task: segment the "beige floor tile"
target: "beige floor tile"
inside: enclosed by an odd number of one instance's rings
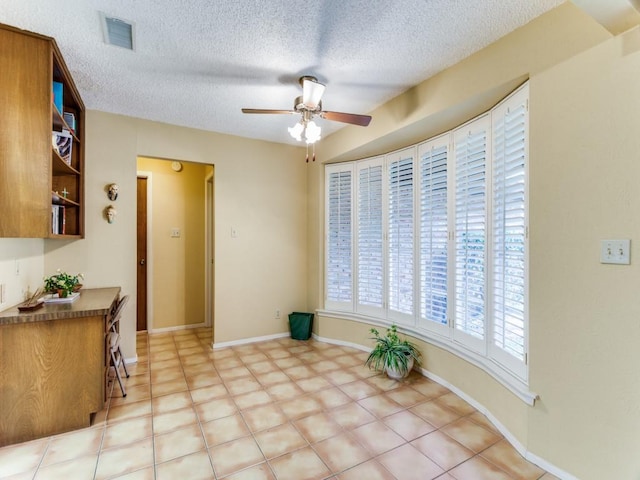
[[[291,420],[302,418],[321,411],[323,407],[319,402],[309,395],[305,395],[297,398],[280,402],[279,405],[286,416]]]
[[[130,372],[130,377],[123,379],[125,382],[125,387],[128,391],[132,387],[147,385],[150,385],[151,382],[150,377],[150,373],[148,372],[135,375]]]
[[[198,365],[203,364],[207,365],[213,369],[213,365],[207,354],[203,353],[201,347],[196,349],[200,351],[198,353],[194,352],[190,354],[181,355],[180,359],[183,366],[186,367],[194,365]]]
[[[145,400],[126,405],[116,406],[109,409],[107,419],[108,424],[139,417],[151,414],[151,400]]]
[[[337,363],[331,360],[324,360],[313,363],[310,365],[313,370],[318,373],[323,373],[338,370],[344,368],[344,367]]]
[[[97,429],[93,428],[88,428],[79,430],[52,438],[41,465],[46,466],[89,455],[97,455],[101,445],[105,428],[102,427]]]
[[[265,352],[269,358],[276,360],[281,359],[287,358],[292,356],[290,352],[287,350],[283,348],[276,348],[272,349],[269,349],[269,350]]]
[[[217,384],[193,390],[190,390],[190,393],[193,403],[200,403],[224,397],[229,396],[229,393],[226,388],[223,384]]]
[[[450,392],[435,399],[434,401],[451,410],[457,413],[461,416],[469,415],[475,412],[477,410],[475,408],[452,392]]]
[[[260,362],[267,361],[268,357],[262,352],[258,352],[250,354],[241,356],[241,359],[246,366],[250,366],[252,364]]]
[[[462,418],[444,427],[440,430],[445,433],[469,449],[477,453],[482,451],[499,441],[501,437],[485,429],[465,418]]]
[[[207,373],[201,373],[190,376],[186,378],[187,383],[190,389],[196,389],[218,384],[222,383],[222,380],[218,374],[214,372]]]
[[[255,374],[257,379],[261,385],[266,387],[277,384],[288,382],[290,381],[289,377],[281,371],[277,370],[273,371],[259,374]]]
[[[358,400],[377,395],[383,392],[381,390],[371,385],[363,380],[358,380],[353,382],[341,385],[340,384],[340,389],[351,398],[354,400]]]
[[[367,382],[377,388],[383,391],[389,391],[400,387],[404,384],[402,382],[388,378],[386,375],[378,374],[379,375],[372,376],[366,379]]]
[[[276,364],[269,360],[266,361],[258,362],[247,366],[255,375],[267,373],[280,370]]]
[[[239,395],[252,392],[261,389],[262,387],[261,383],[252,377],[241,378],[225,382],[225,385],[230,394],[233,396]]]
[[[174,348],[158,351],[156,351],[151,347],[149,356],[149,360],[151,364],[152,373],[156,362],[160,362],[168,360],[174,360],[179,358],[178,354],[176,349]]]
[[[191,406],[192,402],[191,395],[187,392],[177,392],[179,393],[174,393],[156,397],[152,401],[153,414],[160,414],[175,410],[176,410]]]
[[[411,408],[409,410],[438,428],[440,428],[460,418],[458,414],[441,406],[441,405],[432,401],[428,401]]]
[[[405,439],[399,435],[380,421],[376,421],[359,427],[353,430],[352,433],[359,443],[365,447],[368,451],[374,455],[379,455],[406,443]]]
[[[289,368],[283,370],[286,375],[293,380],[297,380],[308,379],[317,375],[315,371],[308,366],[304,365],[300,365]]]
[[[181,363],[179,357],[177,356],[166,360],[158,361],[154,361],[151,368],[148,370],[150,371],[152,370],[156,372],[166,369],[178,368],[181,367]]]
[[[267,463],[262,463],[238,472],[229,476],[225,477],[225,480],[276,480],[270,468]]]
[[[419,392],[407,386],[403,386],[399,388],[389,391],[386,395],[390,398],[395,401],[403,407],[408,408],[424,402],[428,401],[428,398]]]
[[[185,379],[181,378],[173,381],[158,383],[152,383],[151,388],[152,397],[156,397],[169,394],[174,393],[185,391],[189,388]]]
[[[395,477],[379,463],[373,459],[345,471],[338,475],[336,479],[340,480],[395,480]]]
[[[331,473],[327,467],[317,454],[309,447],[275,458],[269,462],[278,480],[319,480],[327,478]]]
[[[449,473],[458,480],[512,480],[510,476],[496,466],[479,456],[476,456],[453,469]]]
[[[48,466],[41,466],[38,470],[34,480],[48,480],[71,479],[90,479],[94,478],[98,457],[98,453],[75,458],[60,463],[56,463]]]
[[[344,368],[349,367],[361,365],[362,361],[354,355],[342,355],[337,357],[333,358],[333,361],[339,365]]]
[[[474,452],[465,447],[447,435],[439,431],[435,431],[411,442],[412,445],[445,470],[449,470],[474,456]]]
[[[129,420],[108,425],[105,432],[102,445],[102,449],[109,449],[114,447],[121,446],[137,442],[147,437],[151,437],[153,433],[152,428],[152,416],[148,415],[143,417],[133,418]]]
[[[200,452],[185,456],[163,463],[156,465],[156,480],[175,480],[179,479],[198,480],[212,480],[215,478],[209,457],[206,452]]]
[[[369,460],[373,455],[364,448],[357,440],[354,435],[344,432],[338,435],[319,442],[313,445],[313,448],[326,465],[330,468],[332,472],[337,473]]]
[[[288,382],[284,383],[266,387],[266,390],[273,399],[275,401],[281,401],[290,399],[298,397],[304,394],[304,391],[298,387],[296,383],[292,382]]]
[[[423,377],[423,378],[416,382],[411,384],[410,387],[424,395],[429,399],[433,399],[441,396],[446,394],[450,392],[450,390],[443,386],[435,382],[430,380]]]
[[[263,455],[255,441],[252,437],[245,437],[227,443],[210,448],[209,453],[217,476],[222,477],[257,464],[263,463],[265,459]]]
[[[49,438],[37,440],[6,447],[0,449],[0,477],[7,477],[14,475],[32,471],[39,465],[49,444]]]
[[[110,480],[155,480],[155,466],[150,466],[121,476],[114,477]]]
[[[200,421],[201,422],[207,422],[232,415],[237,414],[237,408],[231,397],[225,397],[194,405],[194,407]]]
[[[331,388],[326,388],[316,392],[311,395],[314,398],[321,404],[324,409],[331,409],[352,402],[352,399],[345,394],[337,387]]]
[[[326,372],[322,375],[333,384],[339,386],[353,382],[357,381],[360,378],[350,372],[343,370],[337,370],[333,371]]]
[[[485,415],[477,411],[467,416],[468,419],[488,430],[498,435],[502,436],[501,432],[497,429]]]
[[[255,438],[265,457],[269,459],[285,454],[303,447],[308,446],[308,442],[296,429],[290,422],[255,434]]]
[[[361,364],[348,368],[347,371],[355,375],[361,379],[366,379],[380,374],[378,372],[367,367]]]
[[[258,406],[267,404],[273,402],[273,400],[266,391],[262,390],[257,391],[239,395],[232,399],[240,410],[250,409]]]
[[[545,472],[534,464],[531,463],[525,459],[505,440],[502,440],[480,453],[482,457],[506,472],[515,479],[520,480],[535,480],[541,477]]]
[[[184,374],[183,370],[181,366],[170,368],[154,369],[152,365],[151,374],[151,379],[153,384],[157,383],[166,382],[177,380],[184,378]]]
[[[231,349],[240,357],[242,357],[256,353],[260,353],[260,351],[256,345],[252,343],[247,344],[239,345],[232,346]]]
[[[187,426],[192,424],[197,423],[198,419],[196,413],[192,407],[189,407],[153,416],[153,430],[154,434],[159,434],[164,433]]]
[[[242,361],[237,356],[233,355],[227,355],[219,359],[214,358],[214,362],[213,363],[215,368],[219,371],[223,370],[227,370],[235,368],[242,367],[243,365]]]
[[[417,438],[436,430],[436,427],[427,422],[408,410],[404,410],[395,414],[388,416],[383,419],[383,422],[407,441],[411,441]]]
[[[220,359],[232,357],[236,357],[235,353],[231,348],[227,347],[228,348],[216,349],[215,349],[209,354],[210,358],[215,359]]]
[[[240,414],[237,414],[200,424],[206,441],[207,447],[211,447],[250,435],[250,432]]]
[[[128,446],[115,448],[101,451],[98,459],[98,463],[96,471],[96,480],[101,480],[125,474],[153,465],[153,455],[152,438],[147,438]]]
[[[358,401],[360,405],[379,418],[383,418],[403,410],[402,406],[390,398],[385,394],[365,398]]]
[[[254,408],[242,410],[242,415],[247,425],[252,432],[257,432],[280,425],[288,421],[288,419],[277,404],[268,404]]]
[[[327,380],[323,377],[319,375],[314,376],[309,378],[303,378],[296,381],[296,384],[305,392],[309,393],[318,391],[324,389],[331,388],[332,384]]]
[[[371,422],[376,420],[376,417],[358,404],[354,402],[350,403],[332,410],[329,413],[334,421],[335,421],[344,428],[350,430]]]
[[[300,359],[306,363],[311,365],[322,361],[326,361],[326,357],[315,351],[306,351],[296,356]]]
[[[409,444],[406,444],[377,457],[377,460],[399,480],[431,480],[444,473],[444,470]]]
[[[213,364],[210,359],[207,363],[201,363],[190,365],[183,365],[183,369],[186,377],[190,377],[202,373],[217,373]]]
[[[325,412],[321,412],[295,421],[293,423],[301,434],[305,437],[308,442],[313,443],[338,435],[343,431],[341,426],[331,419],[331,415]]]
[[[230,368],[221,370],[218,367],[218,373],[221,378],[225,382],[244,377],[251,377],[252,375],[250,371],[246,367],[242,366],[238,366]]]
[[[154,441],[155,463],[162,463],[180,457],[205,450],[205,445],[202,433],[199,425],[194,424],[183,428],[175,430],[168,433],[161,434],[154,437]]]
[[[290,357],[286,357],[274,359],[274,363],[281,369],[284,370],[296,367],[302,366],[305,364],[301,360],[293,356],[288,356]]]

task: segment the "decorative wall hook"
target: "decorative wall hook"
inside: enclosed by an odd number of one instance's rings
[[[108,185],[108,190],[107,194],[109,199],[112,201],[118,200],[117,199],[119,191],[119,186],[115,183],[111,183],[113,184]]]
[[[106,207],[104,212],[107,220],[109,224],[113,223],[115,221],[115,217],[117,213],[116,209],[111,205],[107,206],[109,207]]]

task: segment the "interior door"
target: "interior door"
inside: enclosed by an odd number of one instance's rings
[[[137,177],[137,331],[147,331],[147,178],[143,177]]]

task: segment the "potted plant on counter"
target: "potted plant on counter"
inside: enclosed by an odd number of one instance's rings
[[[45,291],[51,293],[57,293],[59,297],[64,298],[68,296],[75,291],[78,291],[81,287],[80,279],[84,278],[82,274],[71,275],[58,269],[56,274],[45,278],[44,280],[45,286]]]
[[[420,364],[421,353],[414,344],[405,339],[400,339],[397,333],[397,327],[393,325],[387,329],[387,333],[383,337],[374,327],[369,331],[375,336],[370,339],[375,340],[375,345],[365,362],[365,365],[378,371],[385,372],[391,378],[398,380],[407,376],[412,369],[415,363]]]

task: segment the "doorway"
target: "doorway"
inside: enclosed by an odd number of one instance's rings
[[[139,315],[138,330],[142,329],[146,310],[146,328],[149,333],[197,327],[211,327],[214,313],[213,298],[214,272],[213,268],[214,218],[214,179],[213,165],[138,156],[138,256],[137,260]]]

